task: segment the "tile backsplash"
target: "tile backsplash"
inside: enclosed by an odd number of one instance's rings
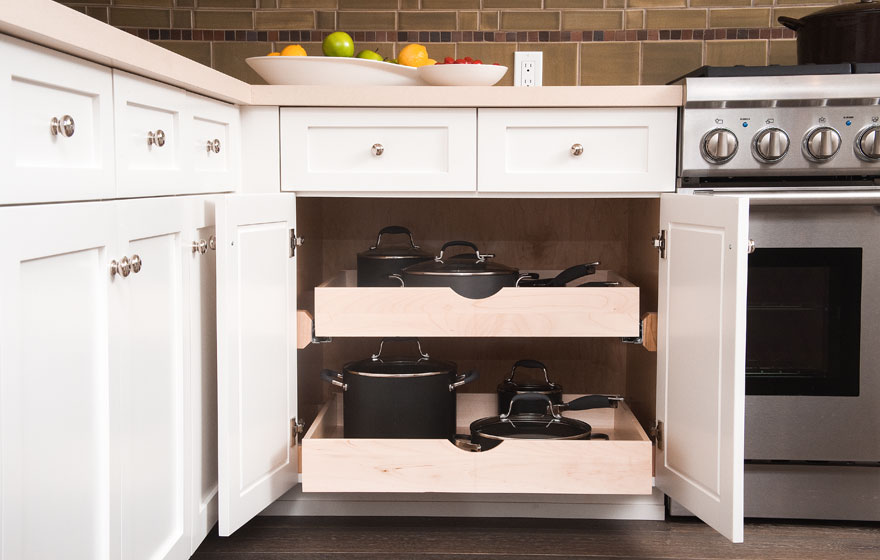
[[[244,63],[245,58],[280,50],[288,44],[301,43],[310,55],[321,55],[321,39],[334,30],[344,30],[353,36],[357,49],[372,49],[391,59],[406,43],[423,43],[433,59],[468,56],[512,66],[515,51],[544,51],[543,85],[590,85],[663,84],[703,64],[722,65],[796,64],[795,33],[776,22],[779,16],[799,17],[838,3],[825,0],[56,0],[69,7],[248,82],[265,83]],[[512,85],[512,69],[499,84]]]

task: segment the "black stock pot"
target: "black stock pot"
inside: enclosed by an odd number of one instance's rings
[[[873,0],[864,0],[856,3],[838,5],[809,14],[799,19],[781,16],[777,20],[784,26],[797,32],[797,56],[798,64],[823,64],[880,62],[880,3]]]

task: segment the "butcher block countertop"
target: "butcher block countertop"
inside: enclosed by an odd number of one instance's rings
[[[24,2],[0,2],[0,32],[114,68],[140,75],[238,105],[300,106],[451,107],[674,107],[682,104],[682,86],[574,86],[525,88],[504,86],[482,87],[394,86],[254,86],[205,66],[50,0],[28,0]]]

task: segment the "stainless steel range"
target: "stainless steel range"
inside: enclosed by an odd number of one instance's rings
[[[684,78],[685,104],[680,117],[679,191],[698,194],[747,196],[751,199],[749,235],[758,249],[749,257],[746,364],[745,516],[760,517],[880,520],[880,73],[854,74],[850,64],[824,67],[701,69],[698,75]],[[806,72],[832,72],[827,74],[788,75]],[[771,72],[783,75],[747,75]]]

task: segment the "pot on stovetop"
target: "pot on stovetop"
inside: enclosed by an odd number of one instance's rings
[[[782,16],[777,19],[780,23],[797,32],[797,54],[798,64],[823,64],[880,62],[880,2],[873,0],[863,0],[853,4],[843,4],[814,12],[798,19]]]

